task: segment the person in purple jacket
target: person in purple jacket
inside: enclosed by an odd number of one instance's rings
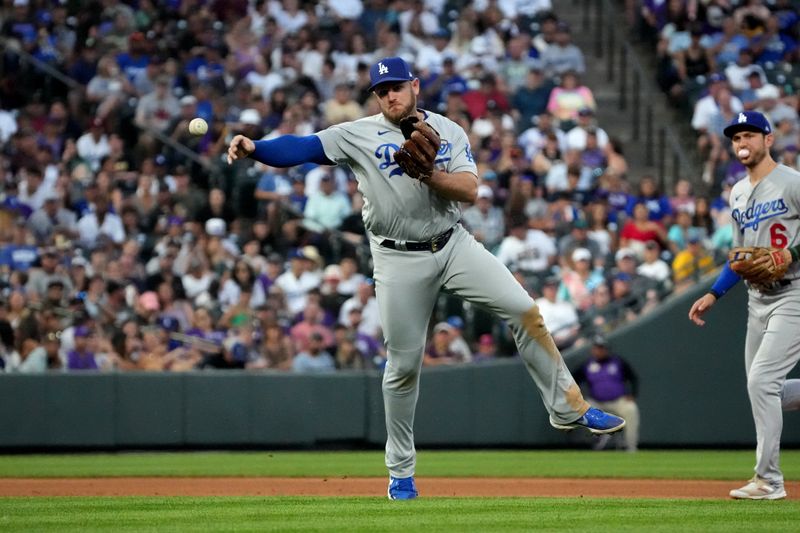
[[[592,406],[624,418],[627,424],[623,431],[626,450],[634,453],[638,448],[639,412],[635,398],[638,387],[638,379],[628,362],[610,351],[607,339],[601,335],[597,335],[592,339],[591,357],[577,369],[573,373],[575,380],[587,393],[586,398]],[[602,448],[608,440],[601,437],[596,448]]]
[[[67,353],[67,371],[80,370],[98,370],[99,368],[96,361],[94,352],[90,350],[89,345],[91,330],[86,326],[79,326],[75,328],[74,337],[75,347]]]

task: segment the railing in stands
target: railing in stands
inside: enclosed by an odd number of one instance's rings
[[[632,141],[643,141],[645,165],[657,168],[657,176],[665,190],[692,168],[691,160],[674,129],[668,124],[654,125],[654,102],[645,95],[661,94],[643,66],[637,52],[620,27],[620,7],[616,7],[611,0],[574,0],[573,4],[580,4],[582,31],[593,32],[594,57],[605,61],[607,83],[617,83],[619,95],[618,106],[619,111],[629,111],[631,134]],[[622,42],[617,45],[618,37]]]

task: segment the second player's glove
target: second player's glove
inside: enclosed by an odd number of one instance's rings
[[[779,280],[785,275],[791,261],[786,260],[782,249],[761,247],[740,247],[729,250],[729,260],[731,269],[742,278],[754,285],[766,285]]]
[[[441,143],[441,139],[437,131],[426,122],[412,115],[401,120],[400,127],[406,140],[398,151],[394,155],[394,159],[408,176],[423,181],[431,177],[434,169],[434,165]]]

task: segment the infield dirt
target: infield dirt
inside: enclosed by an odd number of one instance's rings
[[[377,496],[385,493],[387,480],[383,478],[338,478],[216,477],[115,477],[107,478],[0,478],[0,497],[23,496],[278,496]],[[484,478],[443,478],[418,478],[418,487],[422,495],[428,497],[566,497],[629,498],[673,498],[714,499],[727,498],[729,490],[740,485],[731,481],[640,479]],[[800,481],[785,485],[790,499],[800,498]]]

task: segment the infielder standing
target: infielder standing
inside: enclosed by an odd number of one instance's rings
[[[757,434],[755,475],[745,486],[731,491],[729,496],[739,499],[780,499],[786,497],[783,476],[779,466],[779,451],[782,426],[782,410],[800,409],[800,380],[786,380],[786,376],[800,358],[800,279],[798,259],[800,248],[800,173],[773,160],[769,152],[774,140],[770,125],[764,115],[758,112],[748,111],[738,114],[723,133],[732,140],[733,152],[747,169],[747,178],[736,183],[729,194],[734,226],[734,247],[764,247],[771,251],[760,263],[776,263],[787,269],[781,278],[765,283],[748,281],[753,276],[734,272],[739,268],[728,261],[710,291],[695,302],[690,309],[689,318],[701,327],[705,323],[701,316],[744,276],[748,287],[748,317],[745,350],[745,365],[748,391]]]
[[[459,202],[474,203],[478,184],[476,168],[465,131],[446,117],[416,108],[420,85],[403,59],[391,56],[370,67],[371,88],[380,106],[381,114],[332,126],[308,137],[284,136],[266,141],[253,141],[239,134],[230,141],[228,162],[249,156],[270,166],[285,167],[307,162],[348,165],[354,173],[365,202],[362,215],[369,234],[377,296],[388,356],[383,382],[387,434],[386,463],[390,474],[389,499],[410,499],[418,496],[414,479],[416,456],[413,437],[413,426],[419,379],[429,320],[441,288],[489,309],[508,322],[526,366],[538,388],[553,426],[560,429],[583,427],[598,435],[622,430],[625,420],[591,407],[584,400],[542,320],[534,301],[501,263],[457,223],[460,217]],[[407,141],[400,126],[405,116],[418,118],[416,129]],[[426,135],[435,139],[427,162],[424,157]]]

